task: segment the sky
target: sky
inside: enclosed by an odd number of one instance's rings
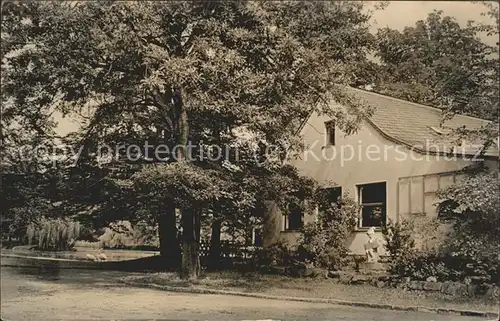
[[[391,1],[385,10],[376,11],[373,16],[372,32],[375,32],[379,28],[387,27],[401,30],[406,26],[414,25],[416,21],[425,19],[427,15],[435,10],[442,10],[444,15],[454,16],[460,24],[464,24],[470,20],[474,20],[478,22],[491,22],[488,17],[481,16],[481,13],[485,11],[485,7],[483,5],[466,1],[458,1]],[[78,129],[78,124],[67,118],[62,119],[60,115],[56,115],[55,119],[59,122],[58,131],[61,136]],[[484,38],[486,43],[494,44],[497,39],[491,38]]]
[[[388,7],[384,10],[376,11],[373,17],[372,31],[376,31],[377,28],[381,28],[388,27],[401,30],[406,26],[413,25],[416,21],[425,19],[427,15],[435,10],[442,10],[444,15],[448,15],[456,18],[459,23],[464,25],[469,20],[473,20],[480,22],[488,23],[492,20],[488,17],[481,16],[481,12],[485,12],[485,6],[481,4],[475,3],[468,1],[458,1],[390,1]],[[492,45],[497,39],[489,38],[484,40]],[[492,2],[498,6],[498,3]]]
[[[403,27],[413,23],[418,20],[424,19],[428,14],[434,10],[442,10],[445,15],[449,15],[454,17],[459,21],[465,22],[468,20],[473,20],[487,22],[487,17],[481,16],[484,6],[480,4],[469,2],[471,1],[390,1],[389,5],[385,10],[377,11],[374,16],[378,27],[383,27],[387,26],[394,28],[402,29]]]

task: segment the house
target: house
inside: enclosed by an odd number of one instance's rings
[[[367,241],[366,230],[374,226],[380,239],[380,225],[390,219],[395,221],[402,217],[415,217],[423,215],[433,217],[438,216],[436,190],[460,182],[464,175],[460,171],[470,165],[480,162],[492,168],[498,168],[498,145],[494,144],[487,151],[481,161],[473,158],[483,145],[472,141],[458,146],[446,135],[451,129],[464,126],[469,129],[480,128],[490,122],[469,116],[457,115],[441,124],[442,118],[442,110],[406,101],[359,89],[347,88],[350,92],[363,101],[375,108],[374,114],[371,118],[364,120],[359,131],[354,134],[346,135],[336,126],[334,120],[312,113],[299,131],[305,141],[307,149],[300,158],[289,161],[303,174],[311,177],[331,188],[332,197],[350,194],[361,206],[357,227],[351,238],[347,241],[352,254],[364,254],[363,244]],[[263,240],[264,246],[283,240],[292,245],[296,244],[302,225],[314,220],[318,212],[303,214],[300,209],[290,207],[287,213],[283,213],[275,205],[270,204],[264,221]]]

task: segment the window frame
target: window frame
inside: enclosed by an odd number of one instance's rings
[[[374,182],[370,182],[357,184],[355,185],[357,196],[357,202],[360,208],[358,215],[358,220],[357,229],[362,230],[366,230],[372,227],[376,229],[381,229],[387,222],[387,201],[388,197],[387,188],[387,181],[378,181]],[[363,187],[370,185],[374,185],[377,184],[384,184],[385,190],[385,198],[384,202],[378,202],[362,203],[363,195]],[[378,225],[363,226],[363,208],[369,206],[373,207],[378,206],[382,207],[383,213],[383,221]]]
[[[283,214],[283,226],[282,231],[285,232],[300,232],[304,226],[304,218],[305,214],[303,210],[302,209],[300,210],[301,218],[301,224],[299,228],[292,228],[292,230],[289,226],[289,215],[291,214],[290,209],[290,204],[288,204],[287,207],[286,213]]]
[[[325,125],[325,129],[326,133],[325,138],[325,146],[335,146],[336,142],[336,138],[335,121],[333,120],[329,120],[324,123]]]

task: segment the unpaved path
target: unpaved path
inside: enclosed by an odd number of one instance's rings
[[[146,320],[156,319],[169,320],[260,320],[264,319],[283,320],[334,320],[365,321],[384,320],[419,321],[432,320],[436,321],[453,320],[462,321],[485,320],[479,318],[382,310],[363,308],[354,308],[334,305],[260,299],[231,296],[181,294],[147,289],[130,288],[121,285],[116,281],[125,274],[118,272],[61,270],[55,272],[9,268],[1,267],[1,315],[3,321],[42,320],[127,320],[139,319]]]

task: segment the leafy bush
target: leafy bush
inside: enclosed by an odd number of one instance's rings
[[[417,253],[415,239],[413,233],[413,225],[411,221],[405,220],[399,221],[395,223],[390,218],[388,222],[382,229],[382,233],[384,238],[386,250],[387,250],[390,256],[389,267],[389,272],[396,275],[403,276],[408,276],[408,274],[413,273],[412,262],[417,258]]]
[[[306,225],[303,230],[299,248],[300,257],[304,260],[309,260],[317,267],[332,269],[337,270],[345,266],[348,262],[348,250],[346,240],[355,228],[357,215],[359,208],[357,204],[349,197],[339,200],[333,200],[329,198],[327,194],[320,191],[317,195],[315,200],[319,207],[318,219],[314,222]]]
[[[439,198],[455,202],[456,206],[453,210],[454,214],[453,231],[445,245],[448,254],[456,260],[460,259],[465,267],[466,276],[478,276],[483,277],[492,282],[500,284],[500,269],[498,249],[500,242],[500,213],[498,209],[500,205],[499,195],[498,172],[481,169],[479,171],[471,172],[467,179],[462,184],[451,186],[439,192]]]
[[[75,222],[68,219],[64,219],[60,218],[56,219],[48,219],[43,217],[35,223],[31,223],[27,226],[26,235],[29,244],[35,244],[39,250],[61,251],[73,249],[76,240],[79,236],[82,228],[79,222]]]
[[[468,224],[463,224],[460,222],[456,222],[454,232],[445,244],[446,253],[448,257],[452,258],[453,264],[451,267],[461,271],[463,278],[476,277],[480,277],[486,282],[500,284],[500,269],[498,249],[498,243],[494,244],[489,236],[481,235],[467,228]]]
[[[121,233],[118,233],[111,229],[106,229],[105,233],[99,237],[99,241],[100,247],[104,248],[123,249],[125,248],[127,241],[125,235]]]
[[[419,280],[424,280],[431,276],[441,279],[450,280],[454,280],[458,277],[456,272],[449,268],[444,257],[442,250],[443,239],[438,236],[444,233],[437,219],[413,218],[409,220],[404,219],[395,223],[391,219],[382,230],[385,242],[385,246],[390,256],[389,267],[389,271],[393,274],[403,277],[409,277]]]
[[[460,236],[460,230],[452,230],[450,234],[445,234],[435,220],[428,220],[423,222],[403,220],[394,224],[391,220],[382,231],[384,236],[386,248],[390,255],[389,271],[393,274],[403,277],[410,277],[417,280],[425,280],[431,276],[443,281],[465,281],[472,278],[480,279],[484,282],[498,283],[499,277],[499,266],[497,253],[494,248],[498,249],[496,245],[487,242],[484,237],[478,236],[471,237],[470,231]]]
[[[145,223],[140,223],[132,225],[129,221],[121,221],[110,225],[111,226],[105,229],[103,234],[99,236],[99,240],[103,248],[109,248],[122,249],[137,246],[153,246],[157,247],[159,242],[156,229]]]
[[[297,253],[289,246],[287,242],[283,241],[279,241],[258,251],[256,260],[260,266],[284,266],[292,264],[297,258]]]

